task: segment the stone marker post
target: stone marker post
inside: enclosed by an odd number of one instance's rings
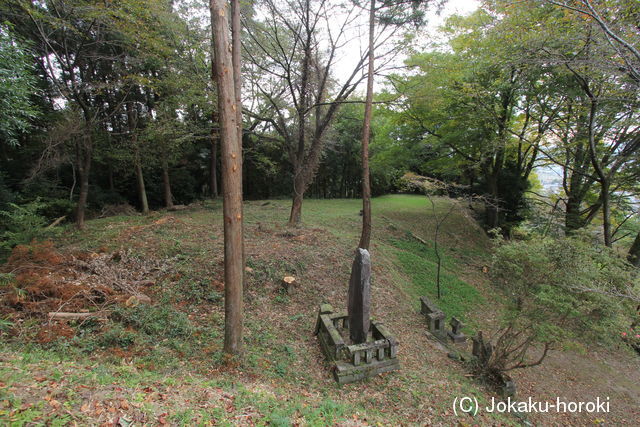
[[[348,313],[350,337],[354,344],[358,344],[366,342],[368,333],[370,328],[370,285],[371,265],[369,252],[366,249],[358,248],[356,252],[356,256],[353,263],[349,285],[348,304]]]

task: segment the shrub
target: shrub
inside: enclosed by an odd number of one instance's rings
[[[495,253],[491,270],[491,276],[496,286],[505,293],[507,304],[501,324],[487,341],[480,335],[476,338],[480,346],[474,368],[478,374],[493,380],[502,378],[505,371],[537,365],[542,362],[549,350],[565,339],[580,339],[606,343],[618,338],[617,332],[628,325],[634,302],[638,300],[638,282],[631,267],[609,248],[597,246],[579,237],[554,239],[550,238],[506,243],[498,247]],[[537,344],[543,346],[543,352],[532,359],[529,352]]]
[[[168,306],[138,305],[140,306],[130,307],[117,306],[113,313],[113,319],[144,333],[152,337],[161,338],[184,338],[193,334],[194,328],[186,315]]]
[[[9,210],[0,211],[0,259],[5,259],[10,253],[13,247],[19,244],[27,243],[38,236],[41,232],[42,228],[46,223],[46,219],[38,213],[43,204],[38,200],[24,205],[8,204]]]
[[[550,238],[508,243],[498,247],[495,254],[491,274],[494,283],[506,293],[509,301],[508,316],[524,315],[540,328],[544,328],[549,332],[549,326],[561,327],[562,331],[554,332],[561,335],[608,341],[616,327],[622,326],[633,309],[632,301],[637,301],[639,287],[632,268],[611,249],[595,245],[579,237],[554,239]],[[562,337],[549,337],[557,340]]]

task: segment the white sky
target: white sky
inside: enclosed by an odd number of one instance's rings
[[[480,0],[449,0],[438,14],[433,10],[427,13],[427,22],[424,28],[421,29],[416,41],[419,47],[426,49],[428,45],[438,39],[437,33],[439,27],[443,25],[446,19],[453,14],[466,15],[476,10],[480,5]],[[347,55],[341,58],[337,62],[334,73],[335,77],[340,81],[342,77],[350,74],[357,61],[358,55]],[[363,23],[361,32],[355,39],[349,50],[361,52],[366,49],[368,28],[366,24],[366,13],[363,11]],[[385,79],[381,76],[377,76],[375,83],[375,90],[378,91],[384,87]],[[394,59],[392,66],[402,66],[407,56],[401,55]],[[364,94],[365,88],[362,84],[355,93]]]

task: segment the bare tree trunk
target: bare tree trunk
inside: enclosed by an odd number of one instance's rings
[[[581,216],[580,209],[581,205],[580,201],[573,195],[569,195],[566,203],[565,214],[565,228],[568,233],[579,229],[583,227],[584,223]]]
[[[595,129],[594,127],[598,105],[598,101],[592,94],[588,87],[584,88],[591,100],[588,126],[589,148],[589,153],[591,158],[591,162],[598,177],[601,189],[600,200],[602,202],[603,224],[604,243],[608,247],[612,247],[612,242],[610,218],[610,206],[609,181],[597,157]]]
[[[212,127],[211,134],[211,145],[210,168],[210,185],[211,197],[215,199],[218,197],[217,167],[217,154],[218,134],[216,130]],[[214,112],[212,115],[214,120],[213,121],[214,125],[217,121],[217,114]]]
[[[219,129],[219,117],[215,106],[212,110],[211,118],[212,122],[211,135],[211,145],[210,168],[210,184],[211,196],[214,200],[218,197],[217,166],[217,146],[220,138]],[[214,83],[216,82],[215,65],[215,55],[213,43],[213,39],[212,37],[211,52],[212,59],[211,66],[211,78]],[[211,24],[213,27],[213,18],[211,15]]]
[[[133,103],[127,103],[127,122],[131,138],[131,143],[133,144],[134,156],[134,165],[137,189],[141,209],[143,214],[148,214],[149,212],[148,204],[141,163],[140,149],[138,143],[136,131],[137,123],[137,111],[134,111]]]
[[[627,259],[630,263],[636,267],[640,267],[640,231],[636,236],[636,237],[628,253]]]
[[[241,95],[242,85],[241,62],[241,23],[240,6],[239,1],[232,0],[231,5],[232,23],[231,21],[232,45],[232,63],[234,71],[233,78],[235,97],[235,103],[236,123],[238,135],[238,143],[242,146],[243,131],[242,124],[242,106]],[[240,158],[240,163],[242,166],[242,158]]]
[[[369,164],[369,144],[371,128],[374,74],[374,41],[375,19],[375,0],[371,0],[369,20],[369,36],[368,67],[367,88],[363,128],[362,143],[362,183],[363,217],[362,230],[359,247],[365,249],[369,250],[371,231],[371,196]]]
[[[76,164],[80,182],[79,197],[76,209],[76,225],[78,229],[83,229],[85,224],[85,213],[88,196],[89,184],[89,175],[92,157],[92,143],[91,130],[88,128],[87,133],[82,139],[76,143]]]
[[[610,199],[610,185],[607,179],[603,182],[601,182],[601,195],[603,219],[603,234],[605,246],[612,247],[613,242],[612,241],[611,220]]]
[[[499,199],[497,179],[492,173],[487,176],[487,184],[489,192],[491,199],[489,203],[486,207],[486,216],[487,226],[490,228],[494,228],[498,227],[500,223],[499,216],[498,199]]]
[[[164,194],[165,206],[167,209],[171,209],[174,207],[170,179],[168,162],[165,155],[163,155],[162,163],[163,183]]]
[[[147,201],[146,191],[142,169],[141,164],[141,160],[139,150],[137,146],[137,141],[134,140],[135,148],[135,170],[137,186],[142,212],[145,215],[149,213],[148,200]]]
[[[231,21],[232,43],[232,63],[234,71],[233,78],[235,97],[235,106],[238,144],[241,154],[242,152],[243,137],[242,106],[241,94],[242,86],[241,59],[241,20],[239,0],[231,0],[231,9],[232,17]],[[242,240],[242,263],[243,283],[244,285],[244,276],[246,264],[246,254],[244,248],[244,240]],[[239,165],[241,177],[243,169],[243,156],[239,155]],[[244,236],[244,224],[241,222],[242,230],[241,232]],[[242,193],[242,186],[240,190]]]
[[[242,147],[238,139],[237,104],[234,87],[234,74],[241,71],[233,68],[228,33],[228,24],[226,12],[226,2],[222,0],[210,0],[216,84],[218,89],[218,109],[220,116],[220,128],[222,155],[223,187],[223,202],[225,254],[225,331],[224,352],[229,355],[241,354],[242,348],[243,301],[243,266],[242,205]],[[238,0],[231,0],[236,9]]]
[[[304,193],[306,189],[306,186],[304,182],[304,177],[302,172],[298,167],[294,177],[294,184],[293,182],[294,191],[291,211],[288,223],[289,226],[294,226],[299,224],[301,220],[301,213]]]

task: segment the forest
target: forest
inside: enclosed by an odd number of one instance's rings
[[[640,415],[640,6],[636,0],[448,0],[3,0],[0,4],[0,343],[0,424],[197,425],[457,425],[456,399],[472,395],[488,406],[492,398],[591,400],[611,396],[613,411],[605,413],[494,414],[481,411],[465,421],[481,425],[635,424]],[[374,364],[390,371],[397,344],[400,369],[385,374],[340,374],[342,351],[354,366]],[[364,316],[364,338],[355,332],[357,316]],[[347,333],[342,350],[328,340]]]

